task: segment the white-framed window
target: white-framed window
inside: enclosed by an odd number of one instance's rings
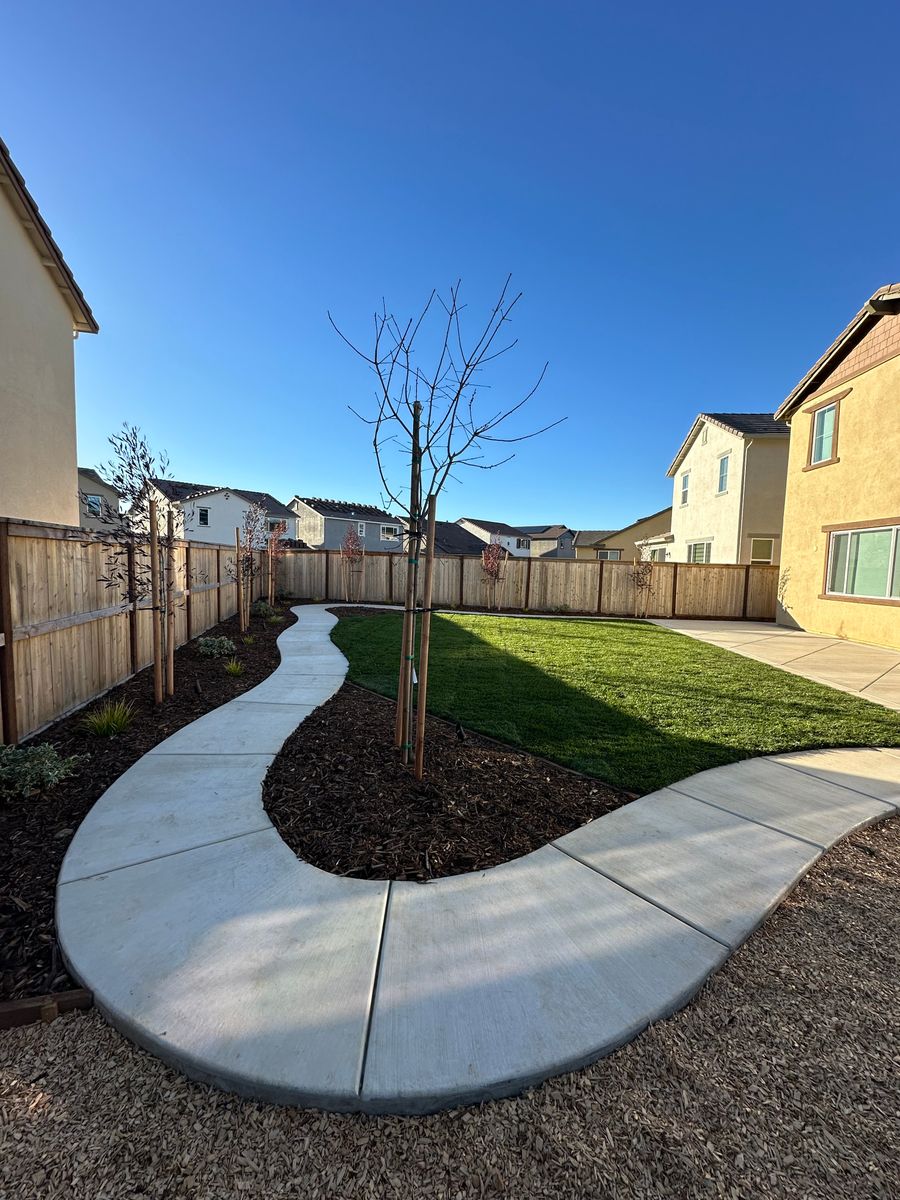
[[[689,492],[689,472],[684,472],[681,476],[681,505],[683,506],[688,504]]]
[[[698,542],[689,543],[687,549],[688,562],[705,564],[710,562],[711,552],[711,541]]]
[[[102,499],[100,495],[92,494],[87,494],[85,497],[85,506],[87,514],[93,517],[100,518],[102,511]]]
[[[813,424],[812,439],[810,451],[810,466],[834,459],[834,446],[836,431],[836,425],[837,403],[818,408],[813,415]]]
[[[730,453],[720,457],[718,461],[718,477],[717,494],[723,494],[727,492],[728,488],[728,481],[730,458]]]
[[[269,518],[268,521],[268,528],[270,532],[274,532],[278,531],[282,524],[282,521],[276,518]]]
[[[526,538],[516,538],[516,549],[530,549],[531,544],[530,539]]]
[[[650,561],[655,562],[662,562],[666,561],[666,550],[664,547],[650,548]]]
[[[750,539],[750,560],[751,564],[759,565],[772,564],[774,556],[774,539],[770,538],[755,538]]]
[[[617,549],[602,549],[597,551],[597,559],[604,561],[619,561],[621,558],[621,550]]]
[[[209,513],[210,511],[208,507],[200,507],[198,510],[198,525],[202,527],[209,527]]]
[[[829,540],[829,555],[826,583],[826,594],[853,596],[872,599],[900,599],[900,525],[894,526],[880,526],[867,529],[831,532]]]
[[[360,538],[364,539],[366,535],[366,523],[363,521],[358,521],[357,524],[357,533]]]
[[[401,528],[397,525],[381,525],[380,532],[380,541],[395,541],[400,539],[401,535]]]
[[[705,423],[702,427],[701,436],[701,445],[706,445],[708,438],[708,427]]]

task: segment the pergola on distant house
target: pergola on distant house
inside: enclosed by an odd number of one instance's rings
[[[779,563],[790,428],[769,413],[699,413],[666,474],[675,481],[668,560],[678,562],[746,564]]]
[[[79,526],[73,333],[96,333],[100,327],[13,160],[6,145],[0,140],[0,385],[0,516]]]
[[[403,522],[383,509],[363,503],[313,497],[295,496],[289,506],[298,521],[298,536],[313,548],[337,549],[341,546],[349,529],[354,528],[367,551],[395,552],[402,546]]]
[[[879,288],[790,393],[774,415],[790,426],[790,452],[785,509],[782,585],[779,620],[816,632],[900,649],[900,282]]]

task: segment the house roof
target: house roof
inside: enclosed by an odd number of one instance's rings
[[[294,500],[302,502],[321,516],[348,519],[369,519],[396,522],[396,518],[384,510],[375,506],[349,501],[311,497],[294,496]],[[296,512],[292,512],[292,516],[297,516]]]
[[[788,438],[790,431],[788,425],[769,413],[704,413],[698,414],[689,432],[680,447],[667,472],[668,477],[674,475],[705,423],[711,423],[728,430],[743,438]]]
[[[204,485],[160,478],[155,478],[151,481],[167,499],[179,502],[225,492],[229,492],[265,509],[267,516],[295,520],[297,514],[268,493],[220,486]]]
[[[469,531],[455,522],[437,521],[435,529],[435,550],[436,554],[452,555],[480,555],[485,547],[485,543]]]
[[[604,541],[618,531],[614,529],[606,530],[582,530],[576,531],[574,538],[574,546],[591,546]]]
[[[119,494],[115,488],[100,476],[98,472],[91,468],[78,467],[77,470],[78,475],[83,477],[100,486]]]
[[[468,517],[461,517],[458,521],[466,521],[490,534],[495,534],[503,536],[522,537],[525,532],[519,527],[513,527],[503,522],[499,522]]]
[[[546,540],[556,539],[565,534],[570,532],[569,527],[563,524],[554,524],[550,525],[522,525],[518,527],[522,532],[537,540],[548,539]]]
[[[30,193],[4,142],[0,138],[0,190],[11,203],[42,262],[62,295],[72,314],[74,329],[80,332],[98,333],[99,326],[34,199]]]
[[[639,518],[618,530],[614,531],[616,535],[625,533],[646,521],[668,514],[671,515],[672,507],[670,504],[663,509],[651,514]]]
[[[775,417],[780,420],[788,419],[810,394],[817,390],[826,379],[879,320],[886,315],[897,315],[900,302],[900,283],[891,283],[883,286],[877,290],[803,377],[775,412]]]

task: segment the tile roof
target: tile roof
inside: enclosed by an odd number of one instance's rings
[[[454,522],[436,521],[435,554],[454,555],[480,555],[485,547],[485,542],[463,527]]]
[[[246,499],[249,503],[259,505],[265,509],[268,516],[289,520],[296,519],[297,514],[268,493],[217,485],[204,485],[155,477],[152,482],[167,499],[179,502],[224,492],[228,492]]]
[[[495,534],[503,536],[519,537],[524,536],[523,530],[519,527],[513,527],[503,522],[499,522],[468,517],[461,517],[458,521],[466,521],[490,534]]]
[[[547,539],[555,539],[569,532],[569,527],[563,524],[553,524],[549,525],[522,525],[518,527],[521,531],[538,540]]]
[[[604,541],[618,531],[615,529],[608,529],[606,530],[580,530],[575,532],[574,543],[575,546],[591,546]]]
[[[396,522],[396,518],[381,508],[375,506],[348,501],[315,497],[307,497],[295,496],[294,499],[301,502],[323,517],[351,518],[365,520],[380,520]]]
[[[704,423],[709,422],[736,433],[740,436],[753,438],[766,437],[789,437],[790,431],[788,424],[775,418],[772,413],[703,413],[698,414],[667,471],[667,476],[673,476],[698,435]]]

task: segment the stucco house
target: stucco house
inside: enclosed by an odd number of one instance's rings
[[[636,562],[641,555],[640,544],[647,543],[646,557],[666,561],[668,540],[671,536],[670,531],[672,508],[668,507],[634,522],[618,530],[579,530],[574,537],[574,551],[576,559],[599,559],[613,561]]]
[[[397,552],[401,548],[404,526],[400,519],[375,506],[338,500],[295,496],[289,506],[298,521],[298,536],[313,548],[338,549],[342,544],[349,528],[354,528],[367,551]]]
[[[787,479],[779,620],[815,632],[900,649],[900,348],[900,282],[878,289],[785,399],[774,416],[790,425],[790,454]]]
[[[98,472],[90,468],[78,467],[77,476],[80,517],[79,522],[81,528],[96,531],[108,530],[116,520],[119,512],[119,493],[100,476]]]
[[[530,540],[531,545],[530,549],[531,557],[540,558],[556,558],[571,559],[575,557],[573,544],[574,532],[565,525],[564,524],[524,525],[518,527]]]
[[[5,144],[0,140],[0,419],[0,516],[80,526],[76,446],[76,418],[73,335],[99,332],[96,320]]]
[[[666,546],[668,560],[678,562],[721,563],[779,563],[781,556],[781,537],[788,458],[789,426],[769,413],[699,413],[667,472],[674,482],[670,540]]]
[[[157,478],[152,480],[159,505],[161,518],[170,503],[175,510],[177,534],[192,541],[213,544],[234,545],[235,528],[242,528],[246,514],[251,505],[257,504],[265,510],[268,528],[273,529],[283,522],[286,528],[281,537],[291,540],[297,540],[297,515],[268,493]]]
[[[526,557],[531,556],[531,538],[520,528],[511,526],[503,522],[465,517],[461,517],[455,522],[485,543],[496,542],[505,548],[511,556]]]

